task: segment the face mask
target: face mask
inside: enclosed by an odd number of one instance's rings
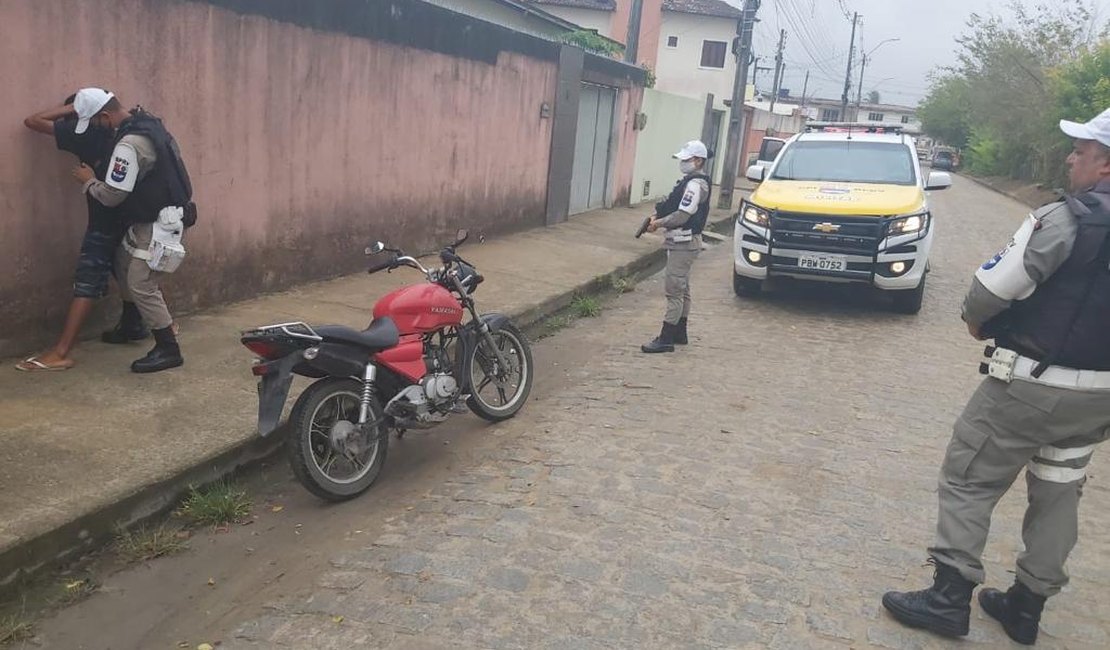
[[[696,171],[696,166],[693,160],[680,161],[680,171],[684,174],[689,174]]]

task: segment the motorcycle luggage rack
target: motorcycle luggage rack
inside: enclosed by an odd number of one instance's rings
[[[289,322],[264,326],[256,329],[255,332],[268,333],[277,330],[290,337],[303,339],[320,342],[324,338],[318,334],[311,326],[303,322]]]

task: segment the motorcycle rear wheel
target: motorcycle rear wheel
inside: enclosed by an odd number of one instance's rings
[[[318,380],[307,388],[296,401],[289,418],[289,432],[286,444],[290,464],[297,479],[311,493],[326,500],[341,501],[350,499],[366,491],[377,480],[385,461],[389,436],[382,422],[367,434],[351,433],[356,443],[377,438],[358,453],[337,449],[331,440],[336,432],[348,431],[357,424],[363,386],[356,380],[330,377]],[[375,398],[371,400],[369,418],[372,422],[382,419],[382,409]],[[351,468],[350,476],[345,476],[335,473],[336,466]]]

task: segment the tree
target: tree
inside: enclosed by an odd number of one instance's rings
[[[867,95],[867,102],[873,104],[877,104],[881,103],[881,97],[880,93],[876,90],[871,90]]]
[[[970,90],[967,80],[957,74],[934,78],[930,93],[918,108],[917,115],[921,120],[923,130],[935,139],[956,147],[963,147],[967,145],[971,132],[971,115]]]
[[[968,147],[972,170],[1009,175],[1015,178],[1049,180],[1056,178],[1061,168],[1060,138],[1056,125],[1064,96],[1077,98],[1067,101],[1085,108],[1110,82],[1106,80],[1105,59],[1087,58],[1098,38],[1105,38],[1106,30],[1098,28],[1090,0],[1061,0],[1053,4],[1038,4],[1029,8],[1015,0],[1009,6],[1009,16],[972,14],[967,23],[967,31],[958,39],[957,64],[935,74],[931,91],[918,110],[926,132],[955,146]],[[1069,77],[1060,71],[1069,70],[1079,61],[1087,61]]]

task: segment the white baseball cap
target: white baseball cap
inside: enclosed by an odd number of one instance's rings
[[[1060,120],[1060,129],[1067,135],[1074,138],[1086,140],[1095,140],[1110,148],[1110,109],[1107,109],[1086,123],[1080,123],[1064,120]]]
[[[680,151],[672,156],[681,161],[685,161],[695,157],[703,159],[708,159],[708,153],[706,145],[697,139],[686,143]]]
[[[77,92],[73,103],[78,119],[75,129],[75,133],[80,134],[84,133],[88,128],[91,118],[101,111],[108,102],[114,97],[113,93],[97,88],[83,88]]]

